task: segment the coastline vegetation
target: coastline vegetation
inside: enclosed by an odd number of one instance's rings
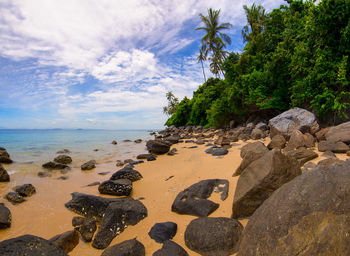
[[[208,16],[199,15],[205,26],[197,29],[208,32],[202,40],[198,61],[211,60],[210,70],[216,77],[210,78],[194,92],[192,99],[186,98],[172,106],[172,110],[166,124],[168,126],[200,125],[206,127],[224,127],[232,120],[242,121],[252,113],[260,111],[283,111],[293,107],[301,107],[314,112],[321,121],[330,123],[349,118],[350,100],[350,0],[324,0],[318,3],[314,1],[288,0],[285,4],[267,14],[263,6],[253,4],[251,7],[244,6],[248,24],[242,28],[242,35],[245,46],[241,53],[235,52],[228,53],[225,51],[226,43],[230,43],[230,39],[220,31],[216,30],[216,35],[209,34],[210,21],[215,21],[216,28],[221,26],[221,30],[230,28],[230,23],[219,23],[219,11],[208,9]]]

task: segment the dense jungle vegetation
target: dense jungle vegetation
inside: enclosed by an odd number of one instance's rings
[[[204,26],[196,29],[207,32],[203,38],[198,61],[210,61],[210,70],[217,78],[210,78],[194,92],[192,99],[185,98],[177,103],[174,94],[168,97],[169,103],[174,103],[167,112],[170,116],[166,123],[167,126],[200,125],[208,127],[221,127],[226,125],[232,120],[242,120],[251,113],[263,110],[278,110],[282,111],[296,106],[308,109],[316,114],[320,120],[339,118],[348,118],[350,103],[350,0],[324,0],[318,3],[313,1],[289,0],[285,4],[267,14],[263,7],[254,5],[250,7],[244,6],[247,18],[247,24],[242,30],[242,36],[246,46],[241,53],[233,52],[229,53],[225,51],[226,44],[230,44],[230,39],[222,32],[230,27],[230,23],[219,24],[219,11],[208,9],[208,16],[200,15]]]

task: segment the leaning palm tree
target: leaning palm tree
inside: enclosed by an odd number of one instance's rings
[[[218,54],[218,52],[223,52],[227,44],[231,44],[231,40],[229,36],[221,31],[228,29],[232,27],[232,24],[228,23],[219,23],[219,18],[220,10],[213,10],[211,7],[208,11],[208,16],[204,16],[203,14],[199,14],[201,20],[204,24],[204,26],[196,28],[196,30],[204,30],[206,34],[204,36],[201,41],[202,44],[200,53],[206,60],[209,54],[213,56],[209,59],[214,59],[219,57],[221,58],[226,55],[222,53]],[[220,59],[220,63],[224,60]],[[220,70],[222,71],[221,65]],[[216,57],[213,55],[216,54]]]
[[[203,50],[201,47],[200,52],[200,53],[198,57],[197,56],[197,61],[201,63],[203,75],[204,76],[204,80],[206,83],[206,77],[204,69],[203,62],[204,60],[205,62],[206,58],[203,53],[204,48]]]

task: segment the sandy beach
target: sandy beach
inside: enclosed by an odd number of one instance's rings
[[[186,248],[184,241],[184,234],[186,227],[196,216],[181,215],[171,211],[171,206],[178,193],[193,184],[205,179],[227,179],[229,183],[229,195],[225,201],[221,201],[218,193],[213,193],[210,199],[220,204],[219,208],[210,215],[210,217],[231,217],[232,205],[236,184],[239,177],[231,177],[241,161],[240,150],[247,142],[233,143],[227,155],[216,157],[205,153],[206,145],[196,145],[197,148],[188,148],[196,144],[190,143],[181,143],[173,145],[178,151],[174,156],[162,155],[158,156],[156,161],[147,162],[134,166],[143,175],[143,179],[134,182],[131,197],[141,200],[148,210],[148,217],[143,220],[135,226],[130,226],[112,241],[111,245],[119,243],[136,237],[146,247],[146,255],[151,255],[157,250],[161,248],[161,244],[157,243],[147,235],[154,223],[170,221],[177,223],[178,227],[177,235],[172,239],[186,249],[190,255],[200,255]],[[0,202],[4,202],[12,212],[12,224],[11,228],[0,231],[0,241],[26,234],[31,234],[48,239],[56,235],[73,229],[71,222],[72,218],[78,215],[65,208],[64,204],[70,200],[72,192],[78,192],[109,197],[105,195],[100,195],[96,186],[90,187],[85,186],[93,182],[107,180],[116,171],[121,168],[115,166],[115,159],[110,158],[100,161],[95,169],[90,171],[82,171],[77,167],[73,167],[68,174],[69,180],[62,180],[56,179],[63,175],[58,171],[53,172],[52,177],[40,178],[32,172],[11,175],[11,182],[0,184],[0,190],[3,195],[12,190],[13,186],[30,183],[36,187],[36,194],[28,198],[26,202],[14,206],[1,197]],[[75,256],[82,255],[99,255],[103,252],[92,247],[90,243],[86,243],[80,240],[79,244],[69,255]],[[98,174],[100,172],[111,172],[103,176]],[[312,161],[317,162],[324,157],[318,157]],[[246,225],[248,220],[241,220],[242,225]],[[346,158],[339,154],[339,159]],[[263,143],[268,144],[268,139]],[[73,160],[72,166],[76,166]],[[10,169],[9,165],[4,167]]]

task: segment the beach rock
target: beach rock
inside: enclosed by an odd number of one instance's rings
[[[331,127],[327,133],[325,135],[327,141],[334,142],[342,142],[348,144],[350,144],[350,121],[348,121],[337,126]]]
[[[159,243],[162,243],[173,238],[175,235],[177,231],[177,224],[173,222],[166,222],[162,223],[157,223],[153,226],[148,234],[154,240]]]
[[[116,145],[117,145],[117,141],[113,140],[111,143],[111,144]]]
[[[6,256],[64,256],[68,256],[62,249],[56,246],[49,241],[45,239],[36,236],[30,235],[25,235],[6,240],[0,242],[0,249],[1,255]]]
[[[97,229],[96,220],[93,218],[74,217],[72,220],[72,224],[75,229],[80,233],[83,240],[83,241],[88,242],[90,242],[92,239],[94,234]]]
[[[66,167],[66,168],[60,170],[61,175],[62,174],[65,174],[69,172],[70,170],[71,172],[71,168],[70,167]]]
[[[310,134],[308,133],[304,134],[298,130],[294,130],[291,134],[290,138],[286,147],[285,150],[291,150],[296,149],[302,147],[311,148],[309,147],[314,147],[315,145],[314,137]]]
[[[217,145],[223,146],[226,145],[230,145],[230,141],[231,142],[226,136],[220,136],[214,143]]]
[[[169,136],[165,138],[164,137],[164,141],[172,145],[178,143],[178,142],[180,139],[181,138],[177,135],[171,135],[173,136]]]
[[[226,155],[228,152],[229,151],[225,148],[219,148],[215,146],[214,146],[210,148],[205,150],[205,152],[214,156],[219,156]]]
[[[170,240],[166,240],[163,244],[162,248],[157,251],[154,254],[153,252],[153,256],[189,256],[188,254],[181,246],[174,242]]]
[[[6,199],[10,202],[15,205],[16,204],[22,203],[22,202],[26,201],[22,196],[15,192],[10,192],[6,194],[5,199]]]
[[[345,153],[350,150],[349,146],[343,142],[339,141],[338,142],[328,141],[320,141],[318,145],[318,150],[321,152],[327,151],[331,151],[334,153]]]
[[[62,149],[64,150],[60,150],[55,153],[59,154],[67,154],[71,153],[70,150],[66,149]]]
[[[108,171],[104,172],[98,172],[99,175],[104,176],[110,173],[111,172]]]
[[[131,168],[126,168],[124,167],[116,172],[111,176],[110,180],[127,179],[133,182],[139,180],[143,178],[141,174],[138,171]]]
[[[331,127],[326,127],[328,128],[323,128],[319,131],[316,133],[315,134],[315,135],[317,139],[317,141],[319,141],[326,140],[326,136],[325,135],[327,134]]]
[[[196,216],[203,217],[207,216],[216,210],[220,205],[207,199],[215,189],[221,194],[221,200],[226,200],[228,193],[228,188],[229,184],[227,180],[219,179],[209,179],[207,180],[203,180],[199,182],[192,185],[183,191],[178,194],[174,201],[172,205],[172,211],[181,214],[187,214]]]
[[[167,155],[172,156],[176,154],[177,150],[178,149],[174,148],[170,150],[167,154]]]
[[[141,143],[142,141],[142,139],[137,139],[133,141],[136,143]]]
[[[0,148],[0,163],[4,163],[9,164],[13,162],[10,158],[10,156],[8,152],[7,153],[6,149],[2,148],[1,150]]]
[[[331,151],[326,151],[320,156],[324,157],[329,158],[337,158],[337,156]]]
[[[12,218],[10,210],[2,203],[0,203],[0,230],[3,229],[9,228],[11,225]]]
[[[119,202],[110,203],[106,210],[100,227],[95,237],[94,237],[92,245],[94,248],[101,249],[108,247],[112,240],[118,235],[123,232],[126,227],[130,225],[135,225],[146,217],[147,217],[147,209],[140,201],[134,200],[132,201],[127,201],[123,204],[117,203]]]
[[[90,170],[96,168],[96,162],[95,160],[91,160],[87,162],[82,165],[81,166],[81,170]]]
[[[154,155],[151,154],[140,154],[135,158],[140,159],[147,159],[152,156]]]
[[[270,142],[267,146],[267,148],[271,150],[275,148],[279,149],[283,149],[284,148],[286,144],[286,140],[283,135],[278,135],[280,134],[273,136]]]
[[[240,176],[238,180],[233,202],[232,213],[232,218],[239,218],[248,217],[253,214],[256,209],[277,189],[284,184],[301,174],[301,170],[297,161],[293,158],[283,155],[279,149],[274,149],[268,152],[263,156],[249,165]]]
[[[23,185],[14,187],[14,191],[18,193],[20,195],[24,197],[28,197],[36,193],[35,187],[31,184],[25,184]]]
[[[45,171],[46,172],[40,171],[39,171],[37,175],[38,175],[38,177],[42,178],[46,177],[50,177],[52,175],[50,173]]]
[[[136,240],[136,237],[135,239],[127,240],[123,242],[107,248],[101,255],[102,256],[145,256],[145,248],[143,244]]]
[[[8,182],[10,181],[10,177],[8,173],[4,167],[0,164],[0,182]]]
[[[240,154],[243,159],[241,163],[238,167],[233,175],[233,176],[237,176],[241,174],[244,170],[245,168],[249,166],[249,164],[263,156],[263,155],[269,151],[263,143],[259,142],[252,142],[254,143],[249,143],[242,147]]]
[[[75,230],[71,230],[73,231],[68,231],[61,234],[55,236],[48,240],[50,241],[50,242],[60,248],[66,253],[68,253],[74,249],[79,242],[79,233]]]
[[[128,143],[129,142],[133,142],[129,139],[125,139],[124,141],[123,139],[123,142]]]
[[[271,197],[264,202],[255,212],[251,217],[243,233],[238,254],[240,256],[266,255],[273,256],[278,256],[283,255],[287,256],[332,255],[350,255],[350,238],[349,234],[350,224],[350,161],[346,161],[345,163],[316,168],[309,171],[287,183],[274,192]]]
[[[186,246],[190,249],[202,255],[209,256],[228,256],[236,252],[238,248],[241,235],[243,228],[242,224],[238,221],[234,219],[221,217],[217,218],[203,217],[192,220],[187,227],[184,235]]]
[[[57,156],[55,159],[54,157],[54,162],[55,162],[63,164],[70,164],[72,162],[72,158],[70,156],[66,155],[61,155]]]
[[[345,162],[341,160],[336,158],[326,158],[328,159],[324,159],[318,162],[317,165],[318,167],[331,165],[336,164],[342,163]]]
[[[312,150],[311,149],[299,148],[297,149],[286,152],[285,151],[285,155],[289,157],[294,158],[299,162],[300,166],[304,165],[307,162],[318,157],[318,154]]]
[[[312,113],[304,109],[298,108],[297,107],[284,112],[277,116],[269,120],[270,134],[271,138],[278,134],[282,135],[286,138],[289,138],[294,130],[299,130],[303,133],[307,132],[313,135],[319,130],[319,125],[317,121],[316,116]]]
[[[264,132],[261,130],[257,128],[254,128],[251,133],[250,137],[252,138],[250,139],[256,140],[266,137]]]
[[[43,164],[42,167],[48,169],[53,169],[51,170],[58,169],[65,169],[67,166],[68,168],[68,166],[64,164],[58,163],[51,161],[48,162]]]
[[[159,154],[163,154],[167,153],[170,149],[170,145],[162,141],[158,140],[149,140],[148,142],[147,140],[146,146],[148,150],[150,153]]]
[[[348,151],[347,151],[346,155],[349,156],[350,156],[350,150]]]
[[[147,158],[147,161],[155,161],[156,159],[156,157],[155,156],[151,156]]]
[[[269,126],[265,123],[263,122],[259,122],[255,127],[256,129],[260,129],[261,131],[265,131],[269,130]]]
[[[99,185],[98,189],[101,194],[105,194],[121,196],[129,196],[132,190],[132,182],[128,179],[119,179],[117,180],[108,180],[103,182]]]

